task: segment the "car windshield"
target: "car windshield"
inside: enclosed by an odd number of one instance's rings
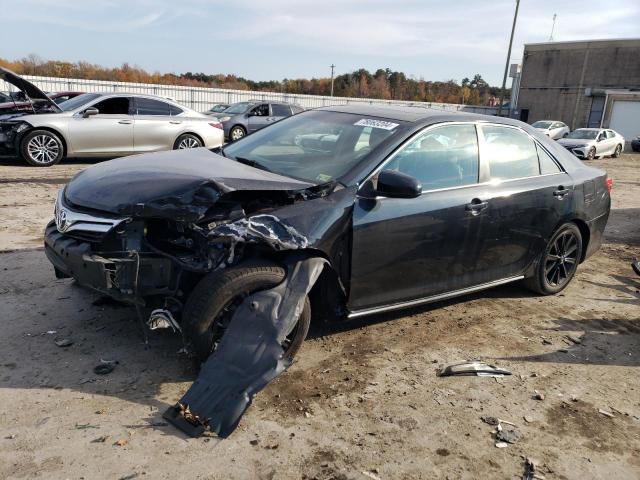
[[[228,106],[226,105],[220,104],[212,107],[209,111],[210,112],[217,113],[222,112],[228,108]]]
[[[566,138],[573,139],[582,139],[589,140],[594,139],[598,136],[598,131],[596,130],[578,129],[568,134]]]
[[[232,105],[225,110],[224,109],[224,113],[237,114],[245,113],[248,109],[254,105],[253,103],[247,102],[241,102]]]
[[[66,111],[71,111],[76,109],[82,106],[99,97],[99,94],[93,93],[86,93],[81,95],[80,95],[63,102],[61,102],[59,106],[61,110]]]
[[[256,132],[224,148],[223,152],[225,156],[277,173],[317,184],[339,179],[351,169],[381,142],[399,133],[404,122],[360,115],[325,111],[309,111],[288,118]]]
[[[547,129],[551,126],[552,122],[550,121],[538,121],[534,123],[531,125],[535,128]]]

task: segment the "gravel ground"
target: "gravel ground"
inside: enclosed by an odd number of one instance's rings
[[[627,479],[640,478],[640,281],[628,266],[634,255],[640,255],[640,154],[626,154],[622,158],[596,160],[591,163],[607,169],[614,180],[613,207],[602,250],[580,267],[576,280],[559,296],[540,298],[515,284],[425,307],[341,324],[314,325],[294,365],[256,397],[236,432],[226,440],[209,437],[191,440],[163,422],[160,414],[188,388],[196,374],[189,360],[179,356],[180,340],[166,332],[152,332],[146,347],[133,310],[97,301],[98,297],[65,280],[56,280],[40,248],[43,227],[50,217],[57,189],[87,164],[78,161],[44,169],[26,167],[11,159],[0,160],[0,251],[0,300],[0,405],[0,478],[128,478],[275,479],[522,478],[525,457],[536,459],[536,472],[548,479],[603,478]],[[513,371],[514,375],[501,378],[435,377],[437,366],[478,357]],[[518,442],[496,449],[492,426],[480,419],[487,415],[516,424]],[[118,360],[114,373],[102,376],[92,372],[101,359]],[[73,344],[63,348],[54,342],[67,339]]]

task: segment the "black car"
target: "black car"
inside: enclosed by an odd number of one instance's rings
[[[59,277],[73,277],[81,284],[179,323],[201,359],[213,352],[231,312],[245,295],[280,284],[287,276],[287,258],[300,252],[328,260],[303,306],[298,323],[282,343],[292,356],[305,338],[311,318],[357,317],[422,304],[517,281],[544,296],[564,290],[581,263],[599,248],[609,214],[611,182],[604,171],[587,166],[553,141],[522,122],[503,118],[408,107],[345,106],[316,109],[292,116],[213,153],[204,149],[148,154],[100,163],[82,171],[59,193],[54,220],[46,228],[45,251]]]
[[[637,137],[631,141],[631,146],[633,151],[636,152],[640,152],[640,136]]]

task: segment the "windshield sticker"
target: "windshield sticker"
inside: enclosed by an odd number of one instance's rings
[[[316,180],[323,182],[328,182],[332,179],[331,175],[321,173],[317,175]]]
[[[387,130],[392,130],[398,126],[399,124],[391,122],[379,120],[371,119],[362,119],[353,124],[359,126],[377,128]]]

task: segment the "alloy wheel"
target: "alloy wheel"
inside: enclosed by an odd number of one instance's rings
[[[578,261],[578,240],[574,233],[570,231],[566,231],[557,237],[547,252],[545,259],[545,277],[550,286],[557,287],[565,285],[571,278],[577,267]]]
[[[178,149],[184,149],[197,148],[201,146],[199,142],[196,138],[192,137],[189,136],[182,139],[178,145]]]
[[[35,162],[41,164],[48,164],[56,160],[60,152],[60,146],[56,140],[50,136],[42,134],[44,135],[35,135],[27,144],[27,151],[30,158]]]
[[[238,140],[244,136],[244,131],[240,128],[236,128],[232,130],[231,135],[231,139],[234,141]]]

